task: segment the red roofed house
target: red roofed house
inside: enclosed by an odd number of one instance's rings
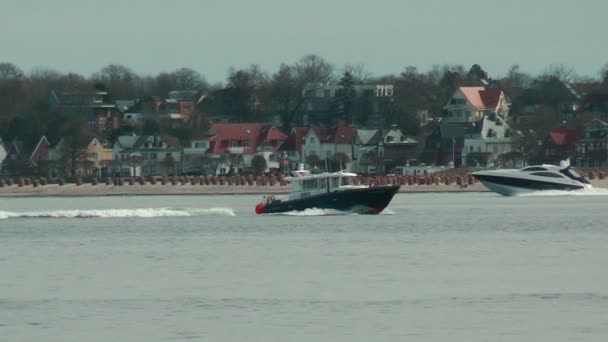
[[[541,153],[543,155],[537,155],[537,162],[558,165],[561,161],[574,156],[575,152],[576,144],[582,137],[582,133],[580,129],[567,127],[560,127],[550,131],[542,146]]]
[[[456,91],[448,103],[444,108],[442,115],[442,120],[448,122],[474,122],[480,120],[484,115],[495,113],[504,119],[507,118],[509,111],[509,104],[503,91],[499,89],[479,87],[459,87]]]
[[[337,154],[345,154],[351,162],[353,158],[353,151],[356,135],[356,129],[352,127],[347,126],[344,121],[340,120],[337,127],[333,129],[314,127],[310,128],[304,139],[304,144],[302,148],[304,162],[311,156],[315,155],[322,160],[331,159]]]
[[[286,135],[273,125],[265,124],[250,123],[246,124],[213,124],[209,131],[209,141],[210,143],[208,151],[209,156],[217,161],[216,173],[220,174],[239,173],[252,171],[252,160],[256,155],[260,155],[265,158],[267,165],[267,171],[274,169],[279,169],[281,166],[277,157],[277,152],[283,142],[287,139]]]
[[[311,128],[308,127],[297,127],[293,128],[291,132],[287,138],[283,143],[279,149],[279,152],[284,163],[289,163],[290,169],[294,169],[296,164],[304,162],[303,150],[303,146],[305,141],[306,136]]]

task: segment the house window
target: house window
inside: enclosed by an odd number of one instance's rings
[[[229,143],[229,147],[232,148],[237,147],[238,145],[237,141],[230,141]]]
[[[387,136],[386,138],[386,142],[392,142],[394,141],[394,137],[392,136]]]
[[[243,147],[247,148],[250,147],[249,141],[244,141],[243,143]]]
[[[275,161],[275,154],[270,154],[269,157],[269,161]]]
[[[310,137],[309,139],[309,143],[312,144],[316,143],[315,142],[315,138],[314,137]]]
[[[156,160],[157,158],[157,154],[155,153],[150,153],[150,159],[152,160]]]

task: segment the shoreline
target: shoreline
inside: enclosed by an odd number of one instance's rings
[[[74,184],[51,184],[42,186],[5,186],[0,188],[0,197],[81,197],[104,196],[189,196],[202,195],[215,196],[238,195],[263,195],[270,194],[275,195],[288,194],[292,188],[288,185],[265,185],[261,186],[237,185],[193,185],[189,184],[181,185],[140,184],[122,186],[99,184],[95,185],[87,184],[78,185]],[[405,185],[401,186],[399,193],[469,193],[490,192],[481,183],[477,182],[464,187],[454,184]],[[595,188],[608,188],[608,179],[595,179],[590,182]]]

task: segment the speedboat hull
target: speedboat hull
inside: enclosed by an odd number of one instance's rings
[[[556,190],[559,191],[571,191],[585,189],[587,186],[573,182],[569,183],[553,182],[514,177],[510,177],[475,173],[473,175],[485,186],[490,190],[505,196],[513,196],[535,192],[542,191]]]
[[[280,213],[294,211],[302,211],[308,209],[326,209],[363,214],[380,214],[387,207],[394,196],[401,187],[397,185],[392,186],[378,186],[366,188],[360,188],[337,191],[315,195],[309,197],[291,200],[272,200],[268,203],[257,205],[256,212],[260,214],[267,213]]]

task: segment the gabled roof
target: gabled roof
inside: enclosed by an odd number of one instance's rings
[[[133,148],[136,143],[140,137],[133,135],[129,135],[131,136],[119,136],[116,142],[120,148],[126,149]]]
[[[228,153],[229,142],[233,141],[247,143],[247,147],[243,146],[243,154],[251,154],[255,153],[260,145],[266,142],[277,144],[285,140],[287,136],[275,127],[271,125],[265,124],[250,123],[248,124],[212,124],[210,131],[215,134],[209,139],[211,142],[211,153],[218,154]]]
[[[460,87],[459,89],[471,105],[475,108],[479,110],[491,110],[495,109],[498,105],[502,92],[500,89],[492,88],[487,89],[483,87]]]
[[[38,142],[36,146],[32,152],[29,159],[31,160],[35,159],[35,155],[39,153],[41,153],[44,151],[38,151],[41,149],[47,148],[47,159],[48,157],[48,148],[50,147],[50,143],[49,142],[45,136],[42,136]]]
[[[337,127],[334,136],[334,142],[337,144],[350,144],[353,142],[354,138],[356,135],[356,129],[352,127],[347,126],[342,122],[340,122]]]
[[[592,126],[596,127],[597,128],[603,128],[608,127],[608,123],[596,118],[592,119],[592,120],[585,124],[585,128]]]
[[[309,127],[297,127],[293,128],[291,132],[287,138],[280,147],[278,151],[295,151],[302,155],[302,146],[304,142],[305,137],[310,129]]]
[[[326,128],[322,127],[311,127],[308,132],[307,134],[311,134],[311,131],[316,135],[320,142],[330,142],[333,137],[332,131]]]
[[[556,145],[563,146],[567,146],[572,144],[579,140],[582,136],[580,130],[574,128],[560,127],[560,128],[552,130],[549,134],[551,141]]]
[[[381,138],[380,134],[380,130],[376,129],[360,129],[358,130],[357,131],[357,137],[360,144],[365,145],[376,145],[380,139]]]

